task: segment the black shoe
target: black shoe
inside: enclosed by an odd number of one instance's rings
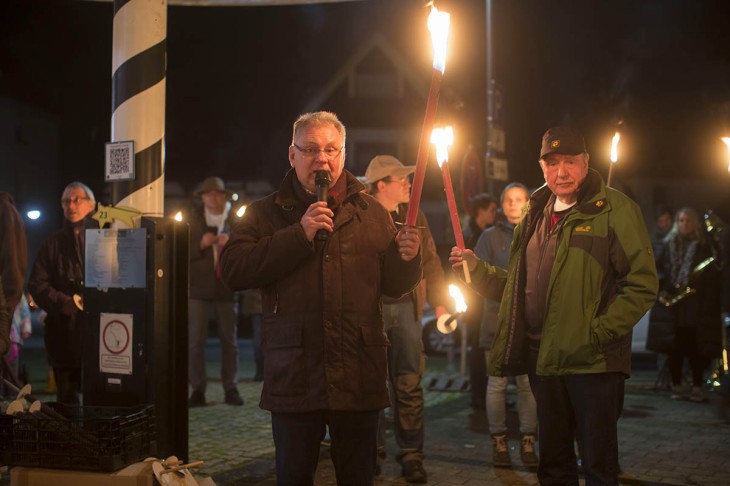
[[[225,403],[231,405],[240,406],[245,404],[236,387],[226,391],[225,394]]]
[[[420,461],[412,460],[404,463],[402,467],[402,475],[407,482],[412,483],[427,483],[427,475]]]
[[[188,407],[201,407],[206,405],[206,401],[205,394],[200,391],[193,391],[188,401]]]

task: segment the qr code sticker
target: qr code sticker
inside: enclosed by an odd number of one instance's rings
[[[134,180],[134,145],[132,141],[125,141],[123,142],[110,142],[106,144],[106,172],[105,177],[106,181]]]
[[[125,146],[121,146],[119,147],[114,147],[110,148],[110,175],[128,174],[132,168],[129,167],[130,155],[129,147]]]

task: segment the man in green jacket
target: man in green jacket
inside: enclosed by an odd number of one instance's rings
[[[618,485],[617,421],[623,405],[624,381],[630,372],[632,328],[652,305],[656,297],[658,285],[652,248],[639,207],[625,195],[605,185],[599,174],[588,167],[589,158],[582,135],[570,127],[553,127],[544,134],[539,162],[547,183],[531,196],[520,224],[516,227],[507,271],[478,261],[472,252],[453,249],[449,260],[455,268],[467,262],[472,272],[473,287],[487,297],[501,301],[496,334],[488,365],[490,375],[501,376],[528,373],[537,404],[540,459],[538,477],[541,485],[578,485],[578,476],[573,441],[577,439],[587,485]]]

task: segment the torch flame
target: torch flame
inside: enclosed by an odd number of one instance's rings
[[[174,216],[174,220],[178,221],[179,222],[183,220],[183,216],[181,211],[178,211]]]
[[[431,33],[432,41],[434,52],[433,68],[439,71],[443,74],[445,70],[445,66],[450,19],[450,14],[444,12],[440,12],[436,7],[432,5],[430,14],[428,20],[428,28]]]
[[[727,146],[730,153],[730,137],[722,137],[721,139]],[[728,172],[730,172],[730,163],[728,166]]]
[[[244,215],[247,208],[247,205],[243,204],[236,212],[236,214],[239,218],[243,216]]]
[[[456,312],[462,313],[467,310],[467,305],[463,296],[458,286],[454,285],[455,284],[450,284],[448,288],[449,288],[449,293],[455,302],[455,306]]]
[[[448,162],[448,147],[452,145],[454,141],[453,130],[451,126],[448,126],[444,128],[436,128],[432,130],[431,141],[432,144],[436,145],[436,156],[439,167],[442,167],[444,162]]]
[[[611,152],[610,155],[610,159],[612,163],[616,163],[618,160],[618,151],[617,149],[618,143],[620,139],[620,133],[617,131],[613,137],[612,142]]]

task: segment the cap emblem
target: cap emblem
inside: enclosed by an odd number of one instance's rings
[[[560,145],[560,140],[558,139],[554,140],[550,143],[551,148],[558,148]]]

